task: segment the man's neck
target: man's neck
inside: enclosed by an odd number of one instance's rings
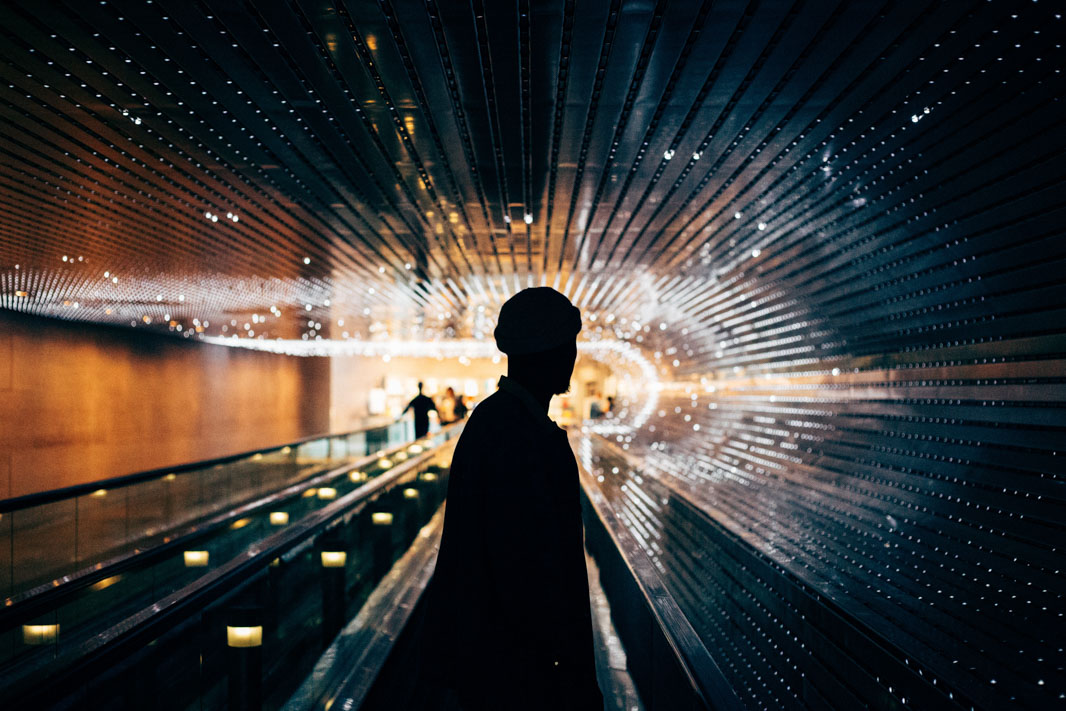
[[[539,387],[534,383],[530,383],[527,379],[523,379],[521,376],[516,377],[509,372],[507,377],[524,388],[533,398],[541,408],[546,415],[551,399],[553,395],[549,388]]]

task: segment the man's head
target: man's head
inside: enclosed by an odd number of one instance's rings
[[[421,394],[423,390],[423,382],[419,381],[417,384],[418,392]]]
[[[547,351],[528,354],[514,355],[508,356],[508,376],[524,385],[532,392],[540,392],[554,395],[569,392],[570,382],[576,362],[576,342],[572,341]]]
[[[548,287],[536,287],[523,290],[509,299],[502,307],[494,334],[499,349],[508,355],[508,375],[532,390],[560,395],[568,390],[576,358],[576,336],[581,330],[580,312],[564,295]]]

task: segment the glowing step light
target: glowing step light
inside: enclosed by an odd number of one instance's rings
[[[209,563],[209,551],[203,550],[190,550],[183,553],[184,562],[185,566],[190,568],[199,567],[207,567]]]
[[[27,645],[31,645],[35,646],[55,643],[58,639],[60,624],[30,624],[22,626],[23,642]]]
[[[341,568],[346,565],[347,553],[344,551],[321,551],[321,565],[325,568]]]

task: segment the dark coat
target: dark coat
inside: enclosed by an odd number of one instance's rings
[[[436,686],[454,690],[464,709],[532,709],[602,711],[603,701],[596,680],[587,574],[585,565],[577,467],[565,433],[548,418],[525,389],[503,377],[499,390],[474,409],[455,449],[451,467],[443,535],[435,574],[429,589],[421,635],[421,677]]]

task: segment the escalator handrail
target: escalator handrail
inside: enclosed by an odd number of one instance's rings
[[[180,475],[260,455],[265,455],[279,452],[287,447],[294,448],[312,441],[350,436],[361,433],[384,429],[401,420],[395,420],[378,425],[343,433],[317,434],[287,443],[210,459],[196,461],[169,467],[163,467],[75,485],[0,500],[0,515],[32,507],[90,494],[100,489],[113,490],[152,480],[170,474]]]
[[[595,514],[617,550],[631,577],[644,598],[643,602],[671,649],[691,687],[694,696],[702,700],[705,707],[730,711],[742,711],[744,707],[735,691],[670,592],[653,564],[625,526],[619,521],[593,477],[584,467],[579,465],[581,486]]]
[[[29,670],[17,679],[5,680],[5,693],[17,685],[16,694],[25,694],[37,684],[61,685],[73,678],[82,678],[109,667],[126,652],[148,643],[185,618],[202,609],[266,571],[272,561],[303,544],[308,543],[345,517],[362,510],[372,497],[400,478],[429,461],[444,447],[454,443],[454,437],[392,468],[320,509],[305,516],[292,525],[251,546],[240,554],[189,584],[62,654],[61,659],[69,660],[57,674],[44,673],[44,678],[37,679],[39,670]]]
[[[313,673],[280,711],[298,711],[302,709],[337,706],[343,709],[360,709],[376,683],[403,636],[410,633],[408,627],[417,627],[418,613],[434,573],[442,532],[446,505],[442,504],[405,553],[370,595],[360,612],[320,658]],[[349,628],[359,624],[360,617],[364,618],[365,626],[349,636]]]

